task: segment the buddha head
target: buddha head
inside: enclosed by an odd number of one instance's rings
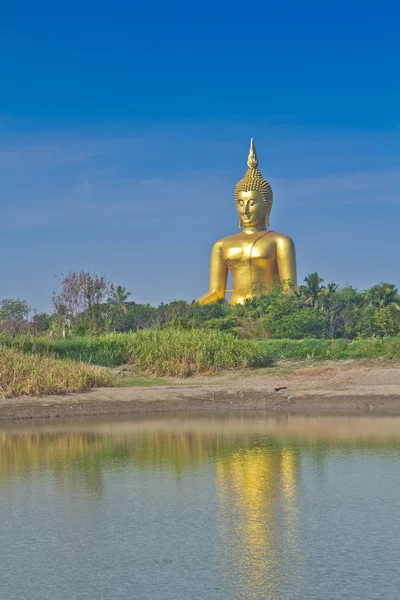
[[[250,149],[248,157],[248,169],[243,179],[236,185],[235,194],[235,202],[239,217],[239,228],[246,226],[252,227],[261,225],[267,227],[269,224],[269,217],[273,199],[273,194],[271,186],[268,181],[263,178],[258,168],[258,160],[253,138],[251,140]]]

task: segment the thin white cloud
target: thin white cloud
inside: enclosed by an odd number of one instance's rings
[[[188,142],[183,144],[177,139],[158,138],[144,135],[104,136],[99,135],[84,137],[66,133],[47,137],[43,134],[28,140],[18,140],[0,145],[0,229],[49,228],[70,225],[98,225],[121,222],[136,225],[161,225],[178,221],[205,225],[233,207],[233,191],[236,180],[243,176],[247,151],[236,141],[218,140],[210,157],[211,140],[203,140],[205,162],[195,169],[182,151],[188,151]],[[284,206],[295,205],[323,207],[341,204],[400,204],[400,170],[396,168],[367,169],[344,173],[345,155],[339,171],[325,175],[306,175],[295,178],[273,177],[274,164],[269,160],[271,177],[276,199]],[[235,176],[226,163],[214,168],[217,148],[230,159],[244,152],[241,169]],[[313,144],[308,144],[308,156],[302,165],[314,165]],[[292,141],[295,146],[301,143],[307,148],[307,139]],[[320,154],[323,143],[319,137],[317,147]]]

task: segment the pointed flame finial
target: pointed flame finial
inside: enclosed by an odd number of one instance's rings
[[[255,146],[253,137],[251,140],[250,147],[247,164],[250,169],[254,169],[257,168],[258,164],[258,160]]]

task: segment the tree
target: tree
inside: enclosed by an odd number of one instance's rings
[[[117,312],[112,315],[112,329],[117,332],[137,331],[137,330],[150,328],[154,326],[154,315],[157,309],[147,304],[137,304],[133,302],[127,302],[125,305],[126,311],[121,313]]]
[[[373,335],[386,336],[396,336],[400,331],[400,310],[393,310],[393,306],[389,305],[375,310],[372,317],[373,331]]]
[[[87,283],[87,278],[88,274],[82,271],[79,273],[71,271],[65,277],[64,275],[61,284],[61,293],[53,295],[53,303],[57,311],[59,311],[62,306],[64,310],[60,312],[66,312],[72,319],[80,313],[84,311],[87,307],[87,301],[85,291]]]
[[[116,289],[112,283],[111,285],[111,295],[108,302],[113,310],[117,313],[125,313],[127,310],[126,303],[131,293],[127,291],[125,287],[119,286]]]
[[[111,284],[102,276],[82,271],[80,272],[71,272],[66,276],[63,277],[61,284],[62,288],[60,293],[54,295],[53,302],[57,314],[61,315],[68,320],[72,320],[72,327],[76,321],[79,314],[79,327],[80,331],[96,332],[100,329],[105,318],[105,300],[110,293],[111,288]]]
[[[374,286],[369,289],[366,294],[366,298],[368,305],[372,308],[380,308],[389,307],[394,310],[400,310],[400,298],[397,287],[393,284],[383,283]]]
[[[0,304],[0,321],[7,320],[27,320],[30,310],[30,309],[26,301],[18,299],[12,299],[8,298],[1,301]]]
[[[131,294],[127,291],[125,287],[119,286],[116,289],[112,283],[110,287],[111,294],[107,301],[108,306],[107,309],[107,317],[106,322],[108,330],[114,322],[114,328],[115,330],[115,325],[114,321],[116,316],[126,314],[128,310],[127,305],[127,300]]]
[[[284,315],[281,319],[275,320],[274,324],[268,323],[272,338],[288,338],[293,339],[316,338],[322,338],[326,337],[327,323],[323,314],[319,311],[317,311],[310,307],[304,307],[290,314]]]
[[[13,336],[17,336],[22,334],[26,335],[30,335],[33,331],[32,330],[32,324],[28,321],[24,319],[11,319],[0,321],[0,334],[7,334]]]
[[[360,321],[365,313],[366,297],[366,292],[360,292],[347,283],[344,287],[336,292],[335,298],[339,305],[340,315],[337,322],[334,337],[342,337],[352,339],[356,337],[359,333],[359,327]]]
[[[340,321],[342,305],[338,296],[337,293],[339,286],[338,284],[332,282],[326,286],[323,286],[319,294],[318,302],[328,325],[327,335],[331,338],[335,337]]]
[[[318,306],[319,296],[323,288],[321,284],[324,280],[315,272],[305,277],[304,281],[306,285],[300,286],[299,291],[300,296],[305,296],[305,303],[309,305],[313,308],[317,308]]]
[[[36,311],[32,319],[32,325],[33,331],[35,335],[40,335],[50,330],[52,323],[52,317],[46,313],[38,313]]]
[[[368,308],[364,313],[358,324],[358,334],[360,337],[367,338],[377,336],[381,337],[398,335],[400,331],[400,311],[394,310],[389,306],[384,306],[384,307],[372,309]]]

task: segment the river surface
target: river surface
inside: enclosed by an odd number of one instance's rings
[[[240,414],[213,416],[178,416],[109,420],[6,424],[0,427],[0,596],[1,600],[129,600],[261,600],[359,600],[400,600],[400,417],[299,417]]]

